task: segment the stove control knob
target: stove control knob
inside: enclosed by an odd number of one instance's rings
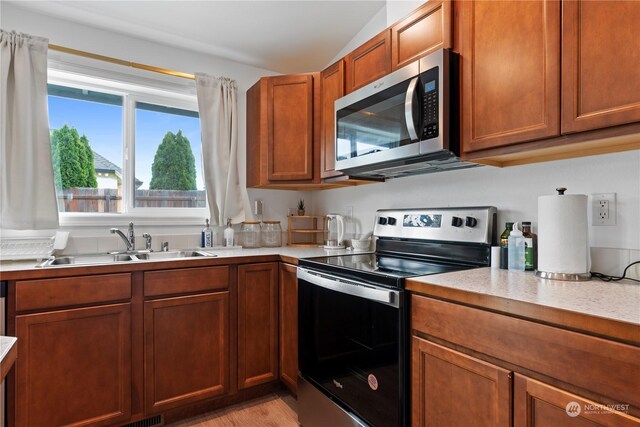
[[[467,216],[465,221],[465,225],[468,227],[475,227],[477,224],[477,219],[473,217]]]
[[[396,218],[392,217],[388,217],[387,221],[389,225],[395,225],[396,223]]]
[[[454,216],[455,217],[452,217],[451,225],[455,227],[460,227],[463,225],[463,221],[462,218]]]
[[[382,225],[386,225],[387,223],[387,218],[385,217],[379,217],[378,222],[378,224]]]

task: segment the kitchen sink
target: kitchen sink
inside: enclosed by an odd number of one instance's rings
[[[144,259],[152,260],[161,259],[189,258],[194,257],[214,257],[218,255],[205,251],[201,250],[181,250],[179,251],[153,252],[142,254]]]
[[[106,264],[121,262],[131,262],[135,261],[175,259],[207,257],[215,257],[216,255],[212,253],[200,250],[181,250],[179,251],[157,252],[142,251],[102,254],[89,254],[69,256],[52,257],[40,263],[35,267],[47,267],[77,265]]]

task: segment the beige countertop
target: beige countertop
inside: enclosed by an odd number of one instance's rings
[[[350,251],[345,249],[331,250],[325,249],[321,246],[308,248],[304,247],[281,246],[283,247],[263,248],[259,248],[251,249],[247,248],[229,249],[203,249],[216,255],[216,257],[208,258],[188,258],[180,259],[181,261],[190,260],[224,259],[244,257],[277,256],[295,259],[340,255],[359,253],[366,253],[366,251]],[[42,268],[35,267],[41,263],[33,260],[15,261],[4,261],[0,262],[0,273],[5,272],[27,271],[35,269],[42,270],[51,270],[65,268],[70,268],[105,265],[128,265],[153,262],[175,262],[177,259],[154,259],[156,260],[126,261],[117,263],[113,262],[106,264],[86,264],[70,265]]]
[[[13,337],[0,336],[0,382],[4,378],[7,372],[9,371],[15,360],[15,351],[14,347],[17,341],[17,338]],[[5,360],[13,348],[12,356]]]
[[[561,325],[577,329],[586,330],[635,342],[640,342],[640,283],[626,280],[618,282],[605,282],[595,279],[589,281],[575,282],[542,279],[535,276],[533,272],[517,272],[499,269],[480,268],[468,270],[413,278],[407,282],[407,289],[422,294],[456,301],[518,316]]]

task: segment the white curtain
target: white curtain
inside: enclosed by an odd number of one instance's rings
[[[196,78],[196,85],[201,127],[201,135],[203,158],[204,178],[210,210],[211,224],[216,225],[224,225],[227,218],[231,218],[233,223],[244,222],[245,216],[239,179],[237,154],[238,136],[238,125],[237,84],[234,80],[197,73]]]
[[[57,205],[51,157],[47,99],[47,60],[48,40],[14,32],[8,32],[0,29],[0,188],[1,220],[0,227],[4,229],[51,229],[59,226]]]

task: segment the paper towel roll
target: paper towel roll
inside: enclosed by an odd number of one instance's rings
[[[538,270],[545,273],[587,274],[590,270],[590,256],[588,236],[587,195],[554,195],[552,196],[539,196],[538,201]]]

